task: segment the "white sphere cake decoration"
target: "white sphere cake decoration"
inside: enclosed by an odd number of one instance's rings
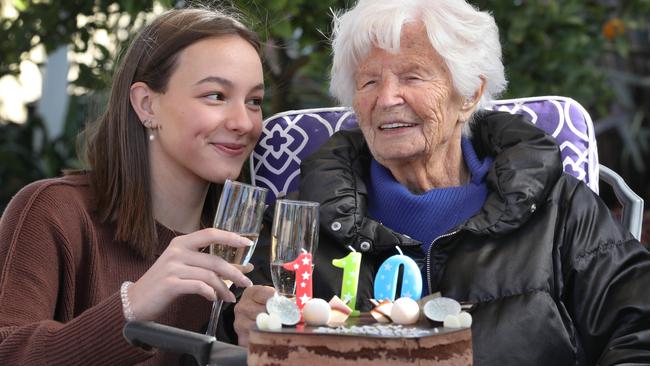
[[[445,317],[443,322],[443,326],[447,328],[460,328],[461,326],[460,321],[457,315],[452,315],[450,314]]]
[[[460,323],[461,327],[469,328],[472,324],[472,316],[468,312],[462,311],[458,316]]]
[[[450,298],[442,297],[438,297],[428,301],[423,307],[423,311],[426,317],[432,321],[443,322],[447,315],[456,315],[460,314],[461,310],[461,305],[455,300]]]
[[[263,330],[268,330],[268,325],[269,315],[266,313],[262,312],[257,315],[256,320],[256,324],[258,329]]]
[[[269,317],[267,323],[267,330],[274,331],[278,331],[282,329],[282,324],[281,320],[279,316],[275,314],[269,314]]]
[[[303,318],[307,325],[316,326],[320,326],[325,325],[329,322],[331,314],[331,309],[330,304],[326,301],[322,299],[318,298],[312,298],[304,305],[303,310]]]
[[[409,297],[402,297],[394,301],[392,308],[390,316],[393,322],[397,324],[407,325],[416,323],[419,317],[420,310],[417,302]]]

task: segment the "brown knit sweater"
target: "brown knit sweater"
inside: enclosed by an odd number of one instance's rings
[[[114,226],[98,222],[93,212],[93,199],[86,175],[75,175],[35,182],[22,189],[12,200],[0,220],[0,365],[128,365],[141,363],[145,365],[164,365],[177,364],[178,355],[159,352],[148,352],[129,345],[122,336],[122,329],[125,323],[119,292],[122,281],[139,279],[154,262],[155,258],[143,259],[122,243],[113,240]],[[172,304],[169,311],[157,322],[196,331],[207,321],[211,303],[199,296],[185,296]],[[164,250],[175,233],[158,224],[160,243],[158,255]]]

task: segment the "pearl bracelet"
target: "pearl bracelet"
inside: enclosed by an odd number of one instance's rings
[[[128,289],[134,282],[126,281],[122,283],[120,291],[121,300],[123,308],[123,312],[124,316],[127,321],[135,321],[135,316],[131,308],[131,305],[128,296]]]

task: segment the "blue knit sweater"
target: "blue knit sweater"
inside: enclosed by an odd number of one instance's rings
[[[373,159],[371,163],[370,177],[368,193],[368,210],[371,217],[395,231],[409,236],[423,243],[421,248],[426,254],[433,240],[465,221],[477,213],[484,204],[487,197],[488,191],[485,178],[493,159],[488,157],[480,161],[469,140],[462,137],[461,144],[464,159],[470,172],[471,178],[469,183],[461,186],[441,188],[435,188],[422,194],[413,194],[404,186],[395,180],[390,171]]]

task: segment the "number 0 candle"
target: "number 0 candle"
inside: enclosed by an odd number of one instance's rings
[[[422,288],[422,279],[419,268],[413,259],[404,255],[399,247],[396,248],[400,254],[392,256],[382,263],[375,277],[374,286],[374,293],[375,299],[380,300],[388,299],[394,302],[397,289],[399,267],[403,265],[403,276],[401,289],[400,291],[401,297],[409,297],[415,300],[420,299]]]
[[[341,287],[341,298],[353,311],[352,315],[355,316],[359,314],[359,311],[355,310],[357,295],[358,282],[361,259],[361,253],[357,252],[350,246],[347,247],[352,251],[346,257],[338,259],[333,259],[332,263],[335,267],[343,269],[343,275]]]
[[[296,302],[300,311],[308,301],[313,297],[312,292],[312,273],[313,269],[312,264],[312,258],[311,253],[303,252],[293,261],[283,264],[283,269],[290,271],[295,272]]]

